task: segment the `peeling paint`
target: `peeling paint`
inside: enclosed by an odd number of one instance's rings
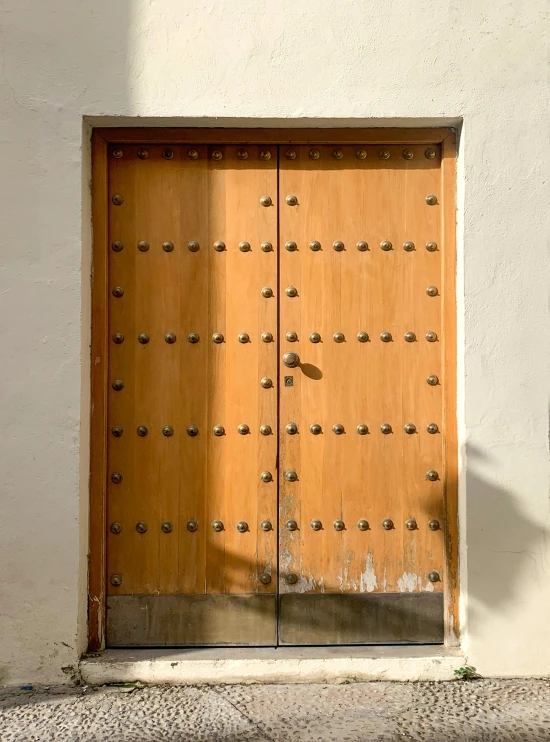
[[[373,562],[374,560],[374,556],[372,552],[368,552],[366,561],[365,568],[360,577],[360,592],[373,592],[376,588],[378,584]]]

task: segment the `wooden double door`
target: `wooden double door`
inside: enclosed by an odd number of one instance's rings
[[[108,148],[108,299],[108,351],[106,440],[107,646],[434,643],[443,642],[448,551],[445,503],[447,374],[444,305],[446,286],[441,145],[434,144],[295,144],[115,144]]]

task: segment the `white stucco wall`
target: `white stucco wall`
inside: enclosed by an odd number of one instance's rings
[[[464,643],[469,659],[484,675],[550,674],[550,531],[547,452],[547,250],[550,153],[548,143],[548,19],[544,2],[425,0],[231,0],[3,0],[1,7],[0,213],[2,342],[0,550],[0,683],[68,681],[86,642],[86,558],[87,546],[89,274],[90,258],[88,122],[106,122],[99,117],[146,117],[141,122],[120,118],[120,125],[152,123],[211,125],[409,125],[463,121],[459,169],[459,413],[463,453],[461,481],[462,568]]]

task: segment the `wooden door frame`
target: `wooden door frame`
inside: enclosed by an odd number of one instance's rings
[[[105,433],[107,421],[108,355],[108,208],[108,148],[110,144],[267,144],[273,145],[330,144],[442,144],[442,230],[445,249],[442,277],[443,364],[445,369],[446,391],[444,396],[445,448],[444,508],[445,512],[445,646],[459,645],[458,479],[456,305],[456,133],[448,128],[245,129],[215,128],[95,128],[92,133],[92,227],[93,231],[91,289],[92,312],[91,345],[90,499],[88,606],[89,651],[101,651],[105,645],[106,603],[106,565],[107,439]]]

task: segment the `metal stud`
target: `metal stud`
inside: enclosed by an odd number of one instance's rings
[[[359,424],[356,429],[357,429],[357,433],[360,435],[367,435],[369,431],[367,425],[365,424]]]
[[[297,251],[298,248],[296,242],[292,241],[287,241],[285,244],[285,249],[290,252]]]
[[[425,150],[425,157],[428,159],[434,159],[436,156],[436,150],[432,148],[429,148]]]
[[[213,434],[218,437],[220,437],[224,435],[225,434],[225,430],[223,426],[221,425],[215,425],[213,428]]]
[[[147,159],[149,154],[147,150],[145,149],[139,149],[137,153],[137,157],[140,159]]]
[[[113,296],[117,298],[119,298],[123,296],[124,295],[124,291],[123,287],[119,286],[116,286],[112,291]]]
[[[439,432],[438,424],[434,423],[429,423],[426,428],[427,432],[430,434],[435,434]]]
[[[286,521],[285,526],[286,529],[290,531],[294,531],[298,529],[298,525],[296,521],[292,519]]]
[[[222,241],[216,241],[213,246],[214,250],[218,252],[222,252],[226,250],[226,246],[224,242]]]
[[[386,149],[379,151],[379,155],[380,159],[385,160],[386,160],[390,159],[391,155],[390,151]]]
[[[286,367],[293,368],[297,367],[300,363],[300,359],[297,353],[292,352],[288,352],[283,355],[283,362]]]
[[[123,481],[123,477],[121,473],[119,472],[113,472],[111,475],[111,479],[112,483],[117,484],[121,483]]]
[[[320,251],[321,249],[321,243],[318,241],[314,240],[309,243],[309,246],[310,250],[315,251]]]
[[[199,157],[199,153],[197,150],[193,149],[192,149],[188,151],[188,155],[189,159],[193,160],[197,160]]]
[[[164,159],[169,160],[173,159],[174,153],[172,149],[166,148],[168,149],[163,150],[163,155]]]
[[[212,336],[212,341],[217,344],[220,344],[224,342],[224,335],[220,333],[214,333]]]
[[[438,338],[437,334],[433,331],[428,331],[426,334],[426,340],[429,342],[435,342],[439,339]]]
[[[261,250],[264,252],[269,252],[273,250],[273,247],[271,242],[262,242],[261,245]]]
[[[200,339],[199,334],[194,332],[190,332],[192,333],[189,333],[188,338],[189,343],[194,344],[198,343]]]
[[[241,252],[247,252],[251,250],[251,248],[250,243],[246,242],[247,241],[243,241],[239,243],[238,247]]]
[[[286,288],[285,293],[288,297],[292,298],[298,296],[298,292],[297,290],[294,286],[290,286]]]
[[[266,287],[262,288],[261,293],[264,298],[269,298],[273,297],[273,290],[269,287]]]
[[[115,194],[112,198],[112,203],[117,206],[122,205],[124,201],[124,200],[123,196],[119,194]]]
[[[214,150],[212,153],[212,159],[216,161],[218,161],[222,160],[223,156],[222,152],[218,150]]]
[[[321,434],[322,430],[322,428],[320,424],[312,424],[310,427],[310,431],[313,435],[317,435]]]
[[[294,435],[298,433],[298,427],[296,423],[288,423],[285,427],[285,429],[286,433],[290,435]]]
[[[122,531],[122,527],[120,523],[118,522],[113,522],[110,526],[110,531],[114,534],[118,534]]]
[[[314,160],[318,160],[320,158],[320,154],[319,150],[313,149],[309,151],[309,155],[310,159]]]
[[[425,199],[426,203],[431,206],[437,204],[437,198],[435,194],[428,194]]]
[[[435,386],[439,384],[439,379],[437,375],[433,374],[433,375],[428,376],[426,382],[427,380],[428,385],[433,386]]]
[[[426,250],[430,252],[434,252],[438,250],[438,247],[436,242],[430,241],[426,243]]]
[[[297,159],[296,158],[296,151],[291,149],[285,152],[285,155],[286,159],[291,160]]]
[[[241,435],[245,435],[249,434],[250,430],[248,425],[246,424],[240,424],[237,429],[238,433]]]
[[[405,524],[406,529],[411,531],[417,529],[417,523],[415,519],[411,518],[406,521]]]
[[[290,482],[295,482],[298,480],[298,476],[296,471],[294,470],[288,470],[284,472],[284,477],[285,481]]]
[[[122,380],[118,379],[112,383],[112,387],[115,391],[119,391],[123,389],[124,387],[124,383]]]
[[[394,526],[393,522],[391,519],[387,518],[382,521],[382,528],[385,530],[392,530]]]
[[[167,534],[171,532],[172,532],[173,528],[172,522],[166,521],[161,524],[161,530],[162,532]]]
[[[150,340],[150,337],[148,333],[143,332],[138,335],[138,342],[141,344],[148,344]]]
[[[111,585],[119,587],[122,583],[122,579],[121,575],[117,574],[113,574],[110,578],[110,581]]]
[[[271,159],[271,152],[268,150],[264,150],[260,152],[260,158],[265,161]]]
[[[272,530],[272,524],[270,520],[263,520],[260,524],[260,529],[265,532],[268,532]]]
[[[333,528],[337,531],[341,531],[345,529],[345,525],[343,521],[343,520],[338,519],[333,522]]]
[[[380,426],[380,430],[382,434],[386,435],[392,433],[392,427],[389,423],[384,423]]]
[[[439,521],[434,519],[435,520],[430,520],[428,524],[429,529],[433,531],[439,530],[440,526],[440,525]]]
[[[248,154],[247,150],[241,149],[237,151],[237,155],[238,159],[243,160],[249,159],[248,158]]]
[[[171,425],[167,425],[162,428],[162,432],[163,436],[167,437],[171,437],[174,433],[174,429]]]
[[[269,343],[273,341],[273,337],[272,333],[268,332],[264,332],[263,334],[262,332],[261,338],[262,342],[267,343]]]
[[[169,241],[166,241],[162,243],[162,250],[168,253],[173,251],[174,250],[174,246],[173,242]]]
[[[138,250],[142,252],[146,252],[148,251],[150,247],[149,242],[145,240],[142,240],[137,243]]]
[[[332,427],[332,431],[337,435],[342,435],[345,431],[345,427],[341,424],[334,424]]]
[[[123,150],[119,148],[116,148],[112,150],[112,155],[115,159],[119,159],[123,157]]]
[[[297,333],[293,331],[290,331],[286,333],[285,337],[288,342],[296,342],[298,339]]]
[[[359,241],[356,243],[356,247],[358,251],[368,251],[369,247],[368,248],[368,243],[365,241]]]
[[[263,573],[259,576],[259,580],[262,584],[266,585],[271,583],[271,575],[268,573]]]
[[[415,246],[414,242],[410,241],[405,241],[403,244],[403,249],[408,252],[414,251],[415,250]]]
[[[135,529],[138,533],[142,534],[146,532],[148,527],[146,523],[144,522],[138,522],[136,525]]]
[[[357,340],[360,342],[364,343],[369,341],[369,337],[368,333],[364,331],[360,331],[357,335]]]
[[[290,585],[296,584],[298,581],[298,577],[296,573],[287,573],[285,577],[285,582]]]
[[[440,581],[440,576],[438,572],[434,570],[435,571],[431,571],[428,575],[428,580],[433,583]]]
[[[428,296],[433,297],[437,296],[438,294],[438,290],[436,286],[435,285],[431,285],[426,288],[426,292]]]
[[[298,204],[298,200],[297,196],[290,194],[292,195],[287,195],[285,200],[287,205],[292,206],[294,206]]]
[[[137,427],[137,435],[140,437],[144,437],[148,435],[148,429],[145,425],[141,425]]]
[[[250,340],[248,333],[240,333],[238,336],[238,340],[241,344],[245,344],[249,342]]]
[[[426,479],[429,481],[437,481],[439,478],[438,472],[434,470],[429,470],[426,474]]]
[[[339,251],[344,251],[345,247],[344,243],[341,241],[334,241],[332,246],[334,250],[334,251],[341,252]]]
[[[272,205],[272,200],[270,196],[266,195],[260,198],[260,204],[264,207],[268,207]]]
[[[360,531],[367,531],[369,528],[369,524],[367,520],[365,519],[361,519],[357,522],[357,526]]]
[[[387,343],[392,341],[392,336],[390,332],[385,331],[380,334],[380,337],[381,341]]]
[[[270,435],[272,434],[272,430],[271,426],[266,424],[267,425],[261,425],[260,427],[260,431],[261,435],[266,436]]]
[[[175,333],[170,332],[165,335],[165,342],[169,344],[172,344],[176,342],[176,337]]]
[[[111,249],[115,252],[120,252],[122,251],[124,246],[122,242],[120,241],[114,241],[111,245]]]
[[[343,156],[343,152],[341,150],[335,149],[332,153],[332,157],[336,160],[342,160],[344,155]]]
[[[310,333],[309,338],[310,342],[316,344],[320,342],[321,340],[321,335],[317,332],[314,332]]]
[[[337,343],[341,343],[345,341],[345,338],[344,333],[340,332],[335,332],[333,335],[333,341]]]
[[[411,160],[412,159],[414,155],[412,151],[408,149],[404,149],[406,150],[403,150],[402,155],[403,159],[407,160]]]
[[[220,532],[223,531],[224,527],[223,522],[220,520],[214,520],[211,525],[213,530],[216,532]]]
[[[124,342],[124,335],[121,333],[115,333],[112,337],[113,342],[116,344],[120,344]]]
[[[405,341],[411,343],[415,342],[416,341],[416,337],[415,333],[411,331],[407,331],[404,336]]]
[[[265,389],[271,388],[273,385],[273,383],[271,379],[267,377],[263,377],[260,382],[261,387]]]
[[[197,521],[193,519],[192,519],[187,522],[186,527],[189,532],[195,532],[197,531],[199,526]]]
[[[191,437],[195,437],[198,433],[199,431],[197,426],[195,425],[189,425],[187,428],[187,434]]]
[[[111,431],[112,435],[115,437],[121,437],[123,434],[123,428],[120,426],[114,426]]]
[[[366,159],[367,157],[367,151],[364,149],[359,149],[356,151],[356,155],[357,159],[362,160]]]
[[[200,247],[200,245],[198,241],[193,240],[188,243],[188,250],[191,252],[195,252],[199,251]]]
[[[385,240],[380,242],[380,248],[384,251],[391,251],[392,249],[392,245],[391,241]]]
[[[404,427],[404,431],[408,434],[410,435],[416,433],[417,429],[414,423],[406,423]]]
[[[267,471],[263,471],[260,476],[262,482],[267,483],[271,482],[272,480],[272,476],[271,472]]]
[[[244,521],[241,521],[237,523],[236,528],[240,533],[244,533],[248,531],[248,523]]]

